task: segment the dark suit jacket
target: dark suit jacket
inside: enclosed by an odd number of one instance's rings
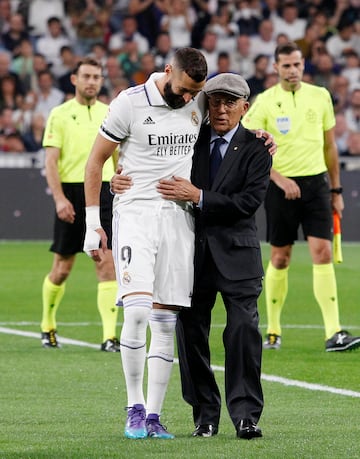
[[[264,145],[264,140],[256,138],[255,134],[240,125],[232,139],[213,184],[210,190],[209,184],[210,126],[203,126],[196,145],[193,159],[192,176],[191,180],[194,185],[203,190],[203,208],[195,210],[195,277],[201,270],[207,244],[217,267],[223,276],[230,280],[238,280],[258,278],[263,276],[262,261],[255,220],[255,212],[263,201],[269,182],[269,175],[272,161],[267,149]]]

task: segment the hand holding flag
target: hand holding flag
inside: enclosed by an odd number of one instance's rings
[[[342,263],[343,261],[341,242],[341,224],[339,215],[336,211],[333,214],[333,257],[334,263]]]

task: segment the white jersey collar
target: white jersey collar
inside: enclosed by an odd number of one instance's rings
[[[148,99],[151,106],[167,106],[167,104],[161,94],[155,82],[159,79],[163,77],[165,73],[156,72],[152,74],[151,74],[149,78],[145,83],[145,91]]]

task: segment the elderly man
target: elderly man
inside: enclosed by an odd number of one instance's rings
[[[193,417],[196,428],[192,436],[210,437],[218,432],[220,413],[220,393],[210,364],[209,335],[212,310],[215,304],[217,293],[221,294],[227,315],[223,338],[225,350],[225,390],[227,407],[238,438],[250,439],[263,436],[257,424],[263,409],[263,394],[260,380],[262,344],[258,326],[257,300],[262,289],[262,279],[263,273],[260,247],[256,232],[255,213],[265,197],[272,160],[263,141],[241,125],[240,121],[248,109],[249,86],[240,75],[223,73],[207,81],[204,90],[208,97],[210,125],[203,126],[194,152],[191,181],[176,177],[171,180],[161,180],[158,188],[165,199],[189,201],[195,203],[195,278],[191,309],[180,311],[177,327],[180,366],[184,399],[193,407]]]

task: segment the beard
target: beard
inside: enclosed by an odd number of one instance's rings
[[[182,95],[178,95],[173,92],[170,82],[167,82],[164,87],[164,93],[163,97],[164,99],[171,108],[176,109],[181,108],[186,105],[186,101],[184,99]]]

